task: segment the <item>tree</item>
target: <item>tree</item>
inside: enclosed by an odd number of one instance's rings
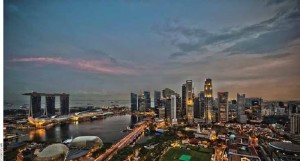
[[[150,134],[154,134],[155,132],[155,127],[153,123],[152,122],[149,126]]]

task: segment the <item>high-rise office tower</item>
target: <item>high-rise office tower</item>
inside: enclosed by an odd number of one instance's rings
[[[181,98],[179,94],[176,94],[176,116],[177,120],[181,119],[182,117],[181,112],[182,114],[182,111],[181,104],[182,106],[181,102]]]
[[[231,100],[228,105],[228,121],[233,121],[237,119],[237,104],[236,100]]]
[[[205,80],[204,89],[205,105],[205,122],[208,124],[212,123],[213,107],[213,96],[212,85],[212,81],[211,79],[207,79]]]
[[[147,108],[151,108],[151,101],[150,92],[148,91],[144,91],[144,95],[145,107]]]
[[[41,116],[41,96],[39,94],[33,93],[30,96],[30,102],[29,117],[31,117],[36,118]]]
[[[292,115],[294,113],[300,113],[300,102],[298,101],[288,101],[287,104],[287,109],[288,115]]]
[[[63,94],[61,95],[60,96],[60,106],[61,104],[60,111],[61,115],[68,115],[69,113],[69,94]]]
[[[55,115],[55,96],[53,95],[46,95],[46,106],[45,115],[49,117]]]
[[[177,118],[176,115],[177,117],[176,113],[177,109],[176,102],[176,96],[175,95],[171,95],[171,116],[172,124],[177,124]]]
[[[205,115],[205,112],[204,114],[205,110],[204,107],[205,109],[205,102],[204,91],[201,91],[199,94],[199,99],[200,113],[200,118],[202,118],[203,119]]]
[[[182,117],[186,117],[186,84],[183,84],[182,87],[182,99],[181,104],[182,102],[182,108],[181,106],[182,110]]]
[[[252,105],[252,99],[250,98],[245,98],[245,111],[247,109],[251,109]]]
[[[194,97],[194,118],[199,118],[200,120],[200,100],[199,96],[195,96],[197,97]]]
[[[138,94],[138,111],[141,112],[145,112],[146,110],[145,103],[144,94],[140,94],[139,96]]]
[[[194,101],[193,98],[193,87],[192,80],[187,80],[186,83],[186,112],[187,120],[189,124],[193,124],[194,120],[194,112],[193,108],[194,110],[193,101]]]
[[[154,106],[155,112],[158,116],[158,109],[161,103],[160,104],[161,100],[161,92],[159,91],[154,91]]]
[[[262,109],[262,105],[261,107],[262,103],[262,99],[260,98],[250,98],[251,100],[252,118],[254,120],[259,120],[263,119],[261,117]]]
[[[237,93],[237,114],[240,115],[244,115],[245,113],[245,107],[246,101],[245,94],[241,94]]]
[[[167,88],[166,88],[162,90],[162,96],[165,98],[169,97],[170,99],[171,95],[176,95],[177,94],[174,90]]]
[[[172,121],[171,114],[172,116],[171,111],[171,101],[172,101],[170,97],[168,97],[164,100],[166,101],[165,108],[165,120],[166,118],[167,122],[171,122]]]
[[[247,121],[247,116],[245,114],[246,101],[246,97],[245,94],[241,94],[237,93],[237,121],[240,123],[246,123]]]
[[[289,116],[290,120],[290,133],[293,134],[300,134],[300,113],[294,113]]]
[[[218,116],[219,118],[218,111],[218,98],[214,98],[213,104],[212,117],[212,121],[213,123],[218,121]]]
[[[221,122],[227,122],[228,120],[228,92],[218,92],[218,121]]]
[[[166,99],[171,98],[172,95],[176,96],[176,113],[177,117],[175,118],[180,119],[182,118],[181,111],[182,113],[181,104],[181,99],[180,95],[175,92],[174,90],[167,88],[166,88],[162,90],[162,95],[163,99],[161,100],[165,100],[165,101],[161,101],[162,106],[165,107],[166,107],[166,103]]]
[[[138,111],[137,104],[137,94],[133,93],[130,94],[131,98],[130,101],[131,99],[131,112],[133,112]]]

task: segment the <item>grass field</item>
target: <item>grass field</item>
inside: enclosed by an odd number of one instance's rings
[[[165,154],[161,157],[160,161],[179,161],[180,156],[184,154],[186,155],[190,155],[191,156],[191,160],[189,161],[210,161],[211,159],[211,155],[212,151],[208,149],[202,149],[197,151],[195,150],[189,150],[177,148],[172,148],[165,153],[167,154]]]

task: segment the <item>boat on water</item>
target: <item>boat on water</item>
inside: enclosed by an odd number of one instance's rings
[[[127,125],[126,130],[125,128],[122,132],[132,131],[134,129],[132,129],[128,126]]]
[[[128,126],[127,125],[127,130],[130,131],[134,130],[132,129]]]
[[[71,139],[68,139],[62,142],[65,144],[70,144],[72,142],[73,138],[69,138]]]
[[[98,117],[97,116],[93,116],[92,119],[98,119]]]

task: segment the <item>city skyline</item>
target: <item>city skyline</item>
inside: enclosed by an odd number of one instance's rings
[[[298,61],[300,57],[298,53],[300,38],[300,3],[296,1],[261,1],[241,2],[237,1],[221,2],[217,1],[199,2],[166,1],[162,2],[154,1],[150,2],[142,1],[105,2],[61,1],[30,2],[10,1],[4,0],[4,101],[12,103],[18,102],[22,104],[29,100],[21,94],[33,91],[42,92],[65,92],[79,98],[93,98],[120,99],[129,100],[129,92],[150,91],[152,96],[153,91],[169,88],[181,94],[181,85],[187,80],[193,80],[193,86],[196,92],[203,91],[204,80],[210,77],[213,81],[213,96],[216,97],[218,91],[229,91],[229,99],[235,98],[237,93],[245,93],[247,97],[261,97],[267,100],[300,100],[299,65]]]

